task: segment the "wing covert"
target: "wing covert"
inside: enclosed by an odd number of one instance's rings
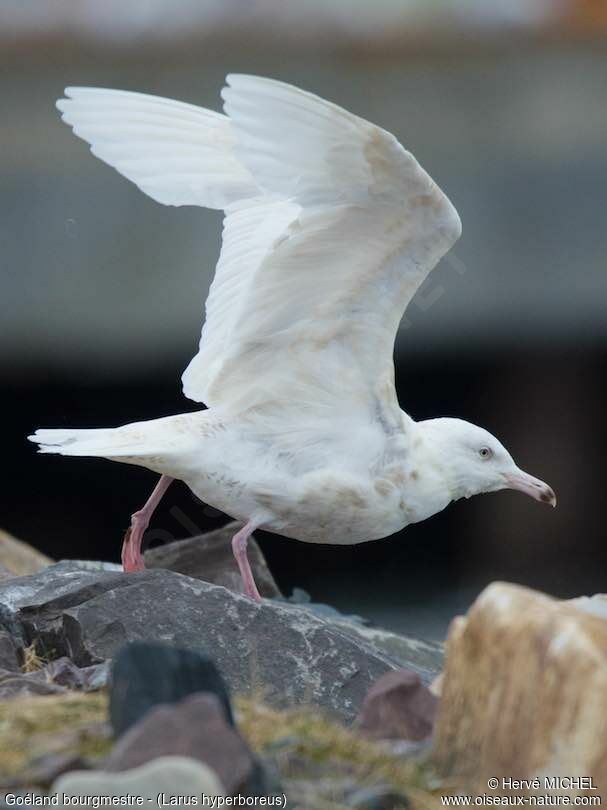
[[[454,207],[408,151],[391,134],[315,96],[279,82],[247,76],[230,76],[223,95],[237,141],[235,153],[271,202],[254,202],[259,210],[245,213],[250,235],[241,230],[234,254],[231,235],[237,220],[228,212],[224,249],[235,258],[228,264],[223,250],[208,306],[199,354],[185,373],[186,393],[212,407],[239,408],[273,400],[334,408],[347,398],[369,411],[380,390],[393,392],[393,342],[404,311],[423,279],[460,235],[461,225]],[[229,319],[229,329],[220,329],[223,316]]]

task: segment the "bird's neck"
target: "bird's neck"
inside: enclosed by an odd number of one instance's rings
[[[444,497],[449,501],[454,501],[471,495],[463,476],[460,467],[453,459],[443,432],[437,420],[425,420],[415,423],[416,437],[414,444],[426,461],[426,468],[430,471],[434,481],[434,485],[444,490]]]

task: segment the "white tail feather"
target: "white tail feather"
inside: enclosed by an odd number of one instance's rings
[[[28,437],[29,441],[39,444],[39,453],[54,453],[69,456],[98,456],[102,457],[126,455],[133,455],[136,449],[131,441],[125,444],[124,437],[120,435],[121,428],[113,429],[40,429]],[[129,453],[124,453],[127,448]]]
[[[199,451],[199,444],[203,443],[212,419],[210,411],[200,411],[129,424],[114,428],[88,429],[39,429],[27,438],[39,445],[39,453],[54,453],[66,456],[98,457],[146,467],[157,472],[183,478],[189,469],[190,457]]]

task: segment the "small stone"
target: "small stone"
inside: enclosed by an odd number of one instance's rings
[[[387,786],[376,786],[362,788],[349,795],[347,800],[348,806],[357,810],[407,810],[409,803],[408,799],[400,793]]]
[[[201,796],[217,797],[224,796],[225,792],[215,772],[205,764],[183,756],[163,756],[136,768],[119,773],[107,773],[100,771],[73,771],[62,776],[52,785],[51,794],[69,797],[87,797],[96,798],[103,796],[122,798],[129,795],[143,798],[145,807],[148,803],[157,806],[157,797],[162,793],[177,796],[196,796],[200,805]]]
[[[123,648],[115,658],[112,669],[110,695],[110,720],[115,734],[118,738],[156,705],[177,703],[187,696],[202,692],[209,692],[217,697],[229,722],[233,725],[233,717],[227,688],[214,662],[204,653],[153,642],[132,642]]]
[[[223,705],[214,694],[203,693],[190,696],[180,703],[153,707],[139,722],[134,725],[119,739],[104,766],[106,771],[122,771],[136,767],[159,757],[171,755],[185,756],[203,762],[215,771],[228,794],[248,792],[247,783],[255,775],[256,765],[247,746],[236,730],[227,722]]]
[[[144,555],[146,568],[172,570],[190,577],[223,586],[234,592],[243,593],[242,580],[233,555],[231,542],[232,538],[242,526],[241,522],[232,522],[227,525],[214,531],[147,550]],[[252,571],[260,593],[263,597],[274,598],[282,595],[268,567],[264,556],[254,536],[250,536],[248,543],[247,552]]]
[[[395,739],[413,741],[420,741],[429,737],[432,732],[438,700],[422,682],[418,674],[408,669],[399,669],[385,674],[372,686],[364,700],[362,708],[356,722],[360,732],[369,737],[376,739]]]
[[[85,691],[96,691],[108,685],[110,674],[110,661],[82,668],[78,667],[68,658],[63,656],[47,663],[43,670],[47,681],[72,689],[77,689]]]
[[[31,695],[46,695],[62,693],[66,691],[63,686],[47,681],[44,670],[41,670],[29,673],[23,673],[0,670],[0,699],[11,698],[16,696]]]
[[[90,692],[99,690],[107,687],[110,681],[111,667],[111,661],[107,660],[101,663],[85,667],[80,670],[84,678],[83,688],[85,692]]]
[[[83,670],[79,668],[68,658],[64,656],[49,662],[45,667],[48,680],[60,685],[72,688],[82,688],[84,684],[84,679]]]

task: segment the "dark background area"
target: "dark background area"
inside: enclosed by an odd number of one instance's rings
[[[122,38],[96,27],[31,31],[23,24],[3,33],[0,80],[4,109],[0,135],[0,404],[5,435],[0,527],[55,557],[118,560],[123,531],[155,483],[153,473],[101,460],[38,456],[24,437],[36,427],[101,427],[195,409],[181,394],[180,375],[195,350],[220,239],[220,215],[200,209],[160,207],[93,157],[59,120],[52,106],[66,84],[93,84],[140,90],[219,108],[219,91],[226,71],[248,71],[285,79],[319,93],[392,130],[451,197],[463,219],[464,237],[435,271],[410,307],[395,351],[400,404],[417,419],[452,414],[483,425],[503,441],[522,468],[552,484],[560,503],[554,511],[514,493],[499,493],[456,503],[440,514],[389,539],[352,547],[315,546],[261,533],[262,547],[283,590],[303,586],[314,598],[415,634],[442,637],[448,620],[493,579],[511,580],[564,596],[607,590],[607,556],[604,548],[606,308],[607,104],[607,53],[600,25],[583,27],[578,16],[513,25],[438,27],[430,20],[420,28],[342,30],[319,13],[312,26],[295,31],[287,19],[280,21],[291,40],[261,26],[251,37],[242,26],[201,24],[196,33],[164,35],[150,23]],[[216,527],[229,519],[197,501],[181,484],[171,488],[154,517],[147,539],[151,545]]]

